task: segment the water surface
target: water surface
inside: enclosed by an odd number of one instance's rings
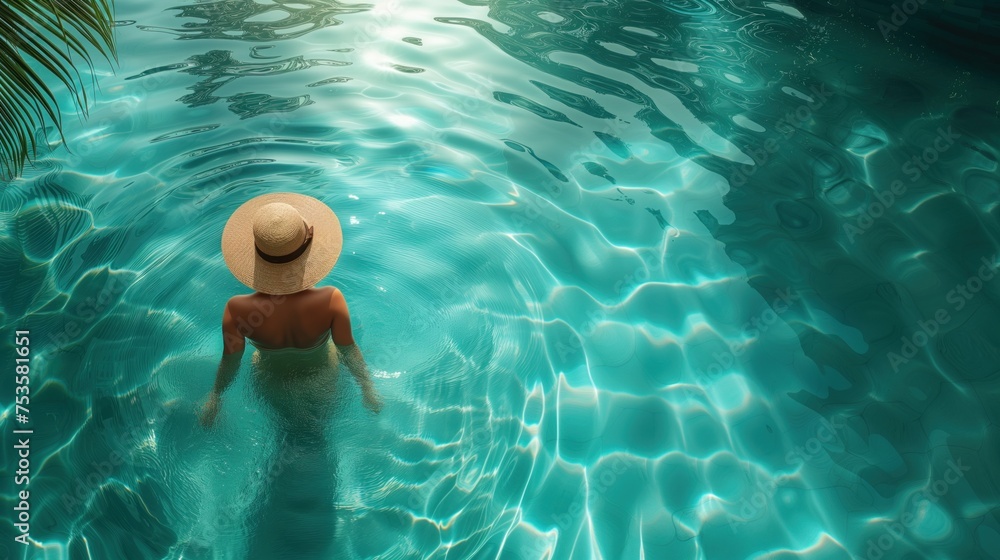
[[[97,72],[98,93],[88,120],[66,117],[67,147],[49,130],[51,151],[0,192],[3,257],[0,295],[4,324],[34,333],[33,549],[5,547],[16,558],[243,558],[287,544],[336,546],[338,558],[689,558],[693,559],[998,558],[997,489],[998,208],[996,76],[904,40],[888,41],[849,12],[772,2],[459,2],[342,4],[324,0],[261,2],[231,0],[170,6],[118,1],[120,65]],[[326,281],[346,293],[359,339],[387,402],[380,417],[369,416],[349,375],[341,375],[327,442],[306,446],[281,432],[244,371],[230,389],[216,431],[201,430],[195,412],[211,385],[222,346],[217,327],[225,299],[247,290],[229,274],[219,252],[226,218],[248,198],[276,190],[310,194],[331,205],[344,227],[345,251]]]

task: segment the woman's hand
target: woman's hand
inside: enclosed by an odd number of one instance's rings
[[[217,393],[213,392],[203,407],[200,416],[200,422],[203,427],[207,428],[211,427],[214,423],[218,414],[221,402]]]
[[[376,414],[378,414],[383,406],[383,402],[381,398],[375,390],[370,390],[363,393],[363,405]]]

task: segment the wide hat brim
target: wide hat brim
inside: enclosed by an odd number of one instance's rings
[[[226,264],[234,276],[242,283],[259,292],[276,295],[290,294],[312,287],[329,274],[339,257],[342,249],[343,237],[339,220],[331,208],[317,198],[295,193],[268,193],[254,198],[244,203],[231,215],[224,228],[221,241],[222,251]],[[278,264],[266,261],[257,254],[254,243],[253,218],[256,211],[263,206],[275,202],[283,202],[296,208],[308,225],[313,227],[313,239],[303,254],[291,262]]]

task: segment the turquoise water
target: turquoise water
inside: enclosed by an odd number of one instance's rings
[[[955,62],[902,36],[885,41],[869,21],[774,2],[454,2],[343,4],[321,0],[269,3],[235,0],[174,6],[118,1],[120,65],[99,67],[89,119],[66,114],[67,151],[53,130],[37,163],[0,191],[0,303],[9,357],[15,328],[32,332],[31,547],[0,541],[0,557],[40,559],[438,558],[563,559],[1000,559],[998,410],[1000,199],[997,75]],[[216,430],[205,432],[194,416],[212,383],[222,347],[218,324],[225,299],[246,290],[227,271],[218,249],[225,219],[246,199],[272,190],[302,192],[328,202],[344,224],[345,252],[324,284],[346,293],[358,338],[387,403],[378,418],[366,413],[349,375],[340,375],[335,418],[325,443],[282,436],[244,371],[230,388]],[[3,479],[12,479],[14,378],[3,375]],[[13,484],[2,494],[2,533],[12,535]]]

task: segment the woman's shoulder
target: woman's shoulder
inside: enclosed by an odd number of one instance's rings
[[[342,297],[343,295],[341,291],[337,287],[333,286],[324,286],[320,287],[314,288],[317,292],[322,294],[328,297]]]

